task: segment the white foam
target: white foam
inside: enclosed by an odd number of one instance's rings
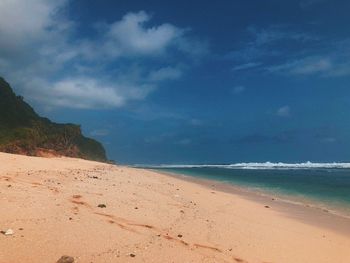
[[[205,164],[181,165],[183,164],[168,165],[162,164],[164,165],[136,165],[137,167],[154,168],[215,168],[238,169],[350,169],[350,163],[341,163],[337,162],[329,163],[314,163],[307,161],[309,162],[297,163],[284,163],[280,162],[276,163],[271,162],[259,163],[254,162],[242,163],[229,164],[225,165]]]

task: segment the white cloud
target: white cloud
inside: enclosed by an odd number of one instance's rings
[[[253,44],[253,45],[257,46],[261,46],[266,45],[277,42],[278,41],[299,41],[303,42],[312,40],[316,40],[317,39],[313,36],[301,32],[290,30],[287,26],[283,25],[275,25],[269,27],[265,29],[258,29],[254,27],[249,27],[248,30],[253,36],[255,38]]]
[[[45,37],[50,27],[55,27],[54,18],[54,14],[56,10],[64,5],[67,1],[27,0],[29,1],[17,0],[2,0],[0,3],[0,32],[1,38],[0,45],[1,49],[12,49],[17,46],[40,40]]]
[[[72,79],[67,79],[61,80],[52,84],[46,82],[40,79],[34,79],[28,83],[31,91],[33,92],[33,98],[39,101],[45,101],[45,103],[51,106],[65,107],[86,109],[87,108],[100,108],[119,107],[124,105],[125,99],[115,88],[107,85],[102,86],[101,83],[89,78],[74,78]],[[45,85],[49,88],[42,89]]]
[[[233,60],[240,64],[236,65],[236,70],[239,70],[259,66],[265,57],[277,57],[284,55],[285,47],[290,45],[283,45],[286,43],[304,43],[319,40],[315,36],[307,34],[306,33],[294,30],[286,25],[275,25],[265,28],[247,27],[247,33],[251,40],[250,41],[242,42],[242,48],[229,52],[226,56],[227,59]]]
[[[310,60],[312,61],[304,60],[302,61],[295,66],[291,69],[291,73],[296,74],[310,74],[323,72],[329,70],[332,66],[332,65],[329,59],[325,59],[321,58],[322,59]]]
[[[116,56],[132,54],[131,55],[139,54],[148,55],[155,55],[164,52],[167,47],[174,45],[177,39],[182,37],[184,31],[170,24],[164,24],[157,26],[147,28],[145,24],[151,20],[151,16],[142,11],[137,13],[129,13],[123,17],[121,21],[116,22],[108,26],[108,30],[106,34],[107,41],[105,47],[110,53]]]
[[[179,78],[182,76],[182,72],[179,68],[169,67],[164,67],[150,73],[149,78],[150,81],[154,81],[157,82],[167,80],[174,80]]]
[[[349,62],[345,62],[332,67],[326,75],[326,76],[333,77],[349,76],[350,74],[350,64]]]
[[[255,68],[263,64],[259,62],[248,62],[250,63],[246,63],[238,65],[232,68],[233,71],[237,71],[249,69]]]
[[[234,61],[236,65],[232,69],[232,71],[239,71],[257,68],[268,73],[279,73],[293,75],[314,75],[324,77],[341,77],[350,75],[350,39],[348,38],[335,40],[323,39],[317,36],[300,31],[293,30],[290,26],[284,25],[276,25],[261,29],[254,27],[250,27],[246,30],[252,38],[250,41],[243,42],[242,48],[237,50],[232,51],[226,55],[226,59]],[[304,3],[312,5],[326,0],[309,0]],[[293,48],[292,42],[304,48]],[[261,67],[263,64],[268,66]]]
[[[148,94],[161,86],[162,81],[179,79],[183,74],[184,68],[177,67],[179,63],[190,63],[190,61],[181,62],[172,57],[173,51],[180,52],[184,55],[198,56],[196,52],[183,48],[187,45],[198,45],[197,41],[189,37],[189,31],[167,23],[149,26],[152,18],[147,12],[128,13],[118,21],[100,26],[93,36],[84,36],[80,35],[75,24],[64,11],[68,0],[59,1],[43,0],[2,0],[0,4],[0,71],[7,80],[29,100],[35,100],[44,106],[55,107],[90,108],[103,108],[120,107],[133,100],[144,100]],[[148,59],[153,61],[149,64]]]
[[[275,25],[261,29],[254,27],[250,27],[246,30],[252,39],[242,43],[242,48],[230,52],[224,57],[235,62],[235,66],[233,66],[232,71],[240,71],[258,68],[268,73],[279,73],[293,75],[316,75],[324,77],[341,77],[350,75],[350,40],[349,38],[332,41],[307,33],[293,30],[290,26],[284,25]],[[303,49],[290,48],[292,42],[303,46]],[[316,0],[314,1],[304,1],[311,4],[320,2],[324,0]],[[280,61],[275,64],[271,64],[271,61]],[[270,65],[263,67],[261,65]]]
[[[337,77],[346,76],[350,75],[350,63],[346,60],[350,57],[345,51],[347,50],[342,50],[341,52],[337,53],[328,54],[328,56],[320,57],[322,56],[314,57],[308,57],[296,60],[288,61],[282,64],[271,66],[266,68],[267,71],[271,73],[279,73],[293,75],[318,75],[324,77]]]
[[[277,110],[276,115],[282,117],[289,117],[291,113],[291,110],[289,106],[287,105],[282,107],[281,107]]]
[[[332,67],[332,63],[330,59],[326,58],[312,57],[308,58],[293,61],[285,63],[285,64],[278,65],[267,68],[269,72],[282,72],[291,74],[302,75],[306,75],[320,73],[329,71]]]

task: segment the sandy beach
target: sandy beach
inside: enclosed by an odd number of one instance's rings
[[[74,256],[75,262],[217,262],[280,262],[345,262],[350,262],[350,220],[334,216],[323,212],[296,206],[286,206],[282,203],[262,198],[255,198],[186,180],[150,171],[69,158],[50,158],[30,157],[0,153],[0,230],[4,232],[10,229],[14,232],[10,235],[0,234],[0,263],[37,262],[56,262],[62,255]]]

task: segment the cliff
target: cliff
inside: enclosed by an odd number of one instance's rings
[[[34,156],[62,156],[75,157],[92,160],[103,161],[107,160],[105,151],[101,143],[82,135],[81,129],[79,125],[71,124],[59,124],[52,122],[48,119],[39,116],[30,105],[25,102],[21,96],[16,96],[8,83],[4,79],[0,77],[0,151]]]

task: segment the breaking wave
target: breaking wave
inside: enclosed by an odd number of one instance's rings
[[[247,163],[224,164],[216,165],[211,164],[193,165],[137,165],[137,167],[152,168],[211,168],[215,168],[238,169],[350,169],[350,163],[341,163],[337,162],[329,163],[315,163],[311,162],[295,163],[284,163],[280,162],[276,163],[270,162],[260,163],[251,162]]]

